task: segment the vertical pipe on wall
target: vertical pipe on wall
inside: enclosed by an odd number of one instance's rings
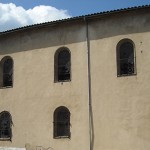
[[[89,32],[89,28],[88,21],[85,16],[84,19],[86,27],[86,34],[87,50],[87,61],[88,65],[87,63],[88,67],[87,65],[88,69],[88,96],[89,100],[88,98],[89,104],[89,136],[90,144],[89,142],[90,146],[90,150],[93,150],[94,140],[94,135],[93,120],[92,106],[92,102],[91,89],[91,68],[90,53],[90,47]]]

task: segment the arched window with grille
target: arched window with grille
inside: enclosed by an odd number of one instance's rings
[[[2,65],[2,77],[3,75],[2,83],[3,81],[2,86],[5,87],[12,87],[13,85],[13,59],[9,56],[4,57],[1,61]]]
[[[12,134],[11,128],[12,124],[12,119],[10,113],[6,111],[4,111],[0,113],[0,140],[11,140]]]
[[[68,109],[66,107],[62,106],[60,107],[59,107],[55,110],[54,115],[54,138],[70,138],[70,113]]]
[[[54,79],[55,77],[55,82],[61,82],[70,81],[71,79],[71,57],[70,52],[68,48],[61,48],[57,50],[55,54],[55,60],[54,64],[55,64],[54,68],[55,72]]]
[[[117,46],[117,75],[120,76],[127,76],[135,74],[136,70],[135,67],[135,59],[134,44],[130,39],[124,39],[120,41]]]

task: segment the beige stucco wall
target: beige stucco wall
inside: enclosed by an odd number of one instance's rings
[[[0,142],[0,146],[19,147],[24,147],[28,143],[34,146],[42,146],[46,148],[51,147],[54,149],[61,150],[63,148],[67,150],[72,149],[76,150],[78,146],[82,149],[88,149],[89,145],[87,144],[89,140],[88,131],[88,102],[87,69],[87,56],[85,39],[85,28],[82,24],[76,23],[73,27],[69,24],[60,26],[43,28],[40,30],[36,29],[35,31],[28,32],[24,32],[8,37],[1,38],[0,47],[1,58],[7,55],[11,56],[14,61],[14,88],[0,89],[0,111],[8,111],[11,113],[13,122],[12,131],[13,133],[12,142]],[[71,82],[58,83],[54,83],[54,55],[57,49],[64,46],[70,49],[71,53]],[[71,139],[53,139],[53,114],[55,109],[60,106],[64,106],[68,108],[71,114]]]
[[[149,68],[150,60],[150,53],[149,49],[150,45],[149,38],[150,40],[150,12],[141,12],[137,15],[134,12],[130,13],[119,14],[115,16],[110,16],[101,20],[97,20],[89,24],[90,36],[91,62],[91,78],[92,100],[93,115],[94,137],[94,150],[102,149],[103,150],[146,150],[150,149],[150,93],[149,95],[150,87],[150,71],[149,73],[150,67]],[[137,75],[124,77],[117,77],[116,51],[116,47],[119,41],[126,38],[131,39],[135,45],[136,65],[137,71]]]
[[[17,147],[24,147],[29,144],[34,147],[38,146],[42,146],[46,148],[51,147],[55,150],[74,150],[78,149],[85,150],[89,150],[90,145],[89,141],[89,119],[88,68],[88,64],[86,34],[86,28],[84,20],[82,21],[60,23],[53,26],[45,26],[41,27],[4,35],[0,37],[0,59],[8,55],[12,57],[14,61],[14,88],[0,89],[0,112],[5,110],[11,112],[13,123],[12,129],[13,135],[11,142],[1,141],[0,146]],[[150,61],[149,57],[150,53],[149,49],[150,45],[149,41],[150,37],[150,19],[149,17],[150,11],[147,9],[138,11],[125,12],[109,15],[88,21],[89,27],[90,53],[91,80],[92,120],[92,146],[93,150],[126,150],[149,150],[150,146],[150,97],[149,93],[150,89],[149,83],[150,79],[149,65]],[[117,77],[116,50],[116,46],[119,41],[125,38],[129,38],[135,43],[136,61],[137,75],[125,77]],[[57,49],[64,46],[70,49],[71,53],[71,82],[58,83],[54,83],[54,55]],[[71,139],[53,139],[53,111],[60,106],[65,106],[70,110],[71,116]]]

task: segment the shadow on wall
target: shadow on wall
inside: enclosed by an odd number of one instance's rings
[[[49,25],[41,27],[36,27],[24,30],[25,31],[20,31],[0,36],[0,55],[14,53],[23,51],[39,49],[51,47],[56,46],[63,46],[69,44],[75,43],[86,42],[86,28],[85,21],[81,19],[82,20],[75,21],[61,22],[52,26]],[[89,20],[89,35],[90,35],[89,39],[92,40],[96,40],[120,35],[124,35],[136,33],[140,33],[150,31],[150,10],[148,7],[147,9],[143,9],[125,12],[116,13],[107,15],[104,15],[101,17]]]

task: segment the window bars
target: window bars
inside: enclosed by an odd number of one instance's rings
[[[55,58],[55,80],[56,82],[60,82],[69,81],[71,77],[70,78],[71,70],[71,62],[70,53],[68,49],[60,49],[62,50],[58,50],[56,53]]]
[[[0,115],[0,140],[11,140],[11,126],[12,122],[10,114],[7,112],[2,112]]]
[[[13,82],[13,62],[11,58],[8,58],[4,60],[3,65],[3,86],[5,87],[12,86]]]
[[[70,113],[68,109],[64,107],[60,107],[56,109],[54,113],[54,138],[69,137],[70,137]]]
[[[117,69],[118,67],[117,72],[118,76],[124,76],[131,75],[135,73],[135,61],[134,52],[134,48],[132,43],[128,41],[126,41],[122,43],[117,50]]]

